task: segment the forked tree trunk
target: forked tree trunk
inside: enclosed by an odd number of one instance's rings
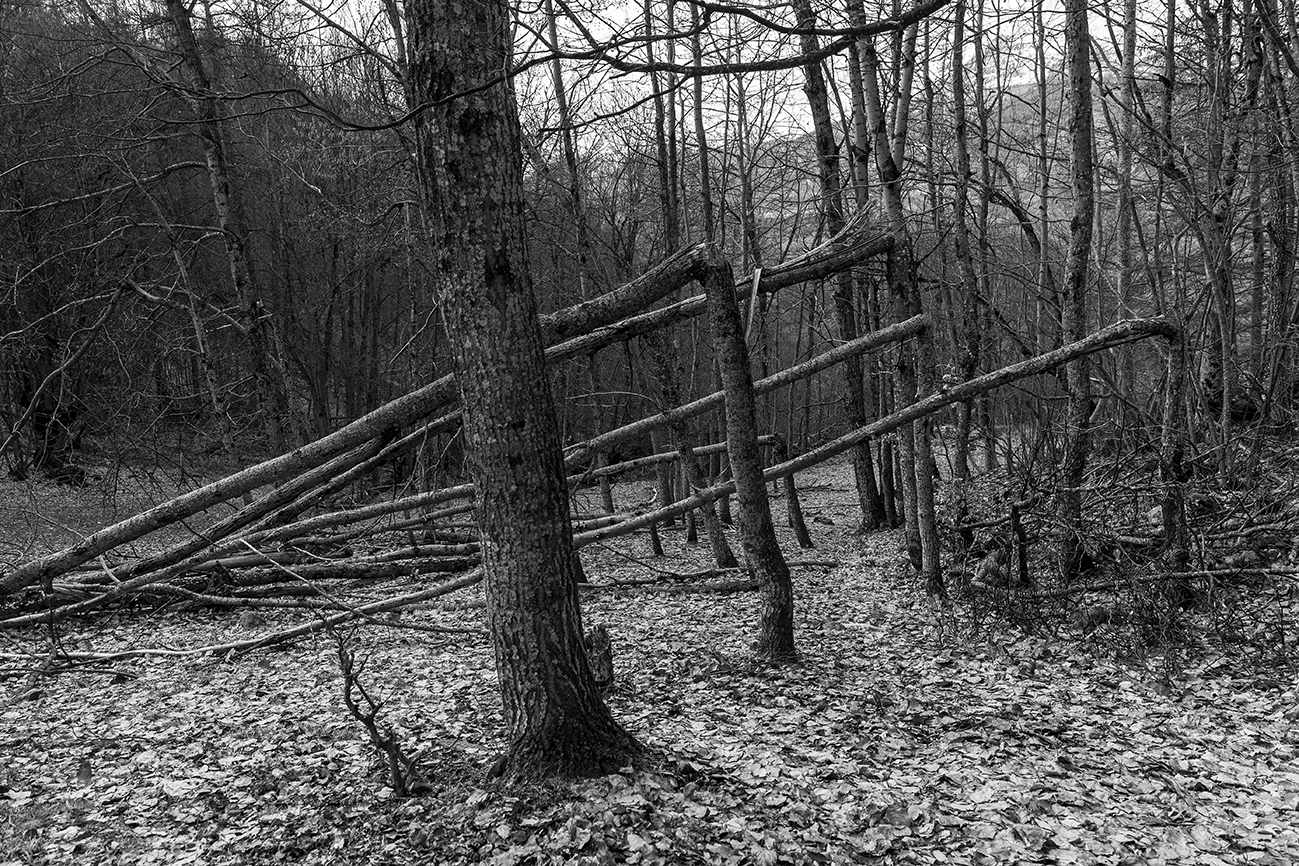
[[[837,145],[830,115],[826,81],[818,59],[804,65],[804,87],[813,120],[822,209],[828,231],[833,234],[840,232],[844,224],[844,209]],[[870,444],[866,442],[854,449],[851,455],[861,517],[861,530],[873,530],[880,526],[882,518]],[[836,276],[833,293],[834,317],[841,341],[850,341],[858,337],[858,318],[855,300],[855,287],[851,271],[845,269]],[[867,417],[861,363],[856,359],[851,359],[843,365],[844,408],[851,430],[865,425]],[[815,28],[817,21],[810,0],[795,0],[794,7],[800,26],[808,29]],[[800,44],[805,54],[815,56],[820,48],[819,38],[810,32],[800,35]]]
[[[587,661],[575,582],[579,567],[571,535],[560,440],[549,387],[525,241],[522,175],[517,110],[509,85],[497,81],[501,69],[510,66],[509,10],[497,1],[455,7],[436,0],[413,0],[408,4],[414,89],[419,103],[432,106],[422,116],[421,158],[426,204],[440,254],[434,283],[448,328],[462,405],[467,461],[475,486],[490,627],[510,744],[504,771],[513,778],[596,773],[618,768],[640,747],[614,719],[601,698]]]
[[[902,320],[921,311],[918,265],[906,219],[901,185],[916,31],[914,26],[908,30],[899,51],[903,58],[893,113],[896,126],[889,131],[881,102],[878,57],[870,38],[861,41],[862,70],[867,117],[872,133],[883,204],[895,242],[888,261],[890,300],[895,320]],[[899,436],[908,554],[931,595],[941,595],[944,591],[934,504],[933,463],[927,419],[921,419]],[[913,346],[902,346],[899,351],[895,387],[895,411],[900,411],[932,388],[933,351],[931,337],[923,330]]]

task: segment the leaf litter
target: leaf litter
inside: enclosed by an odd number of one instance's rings
[[[1205,661],[1171,677],[1117,661],[1101,642],[1031,633],[985,621],[977,628],[928,602],[906,569],[896,533],[853,536],[851,473],[839,462],[810,471],[804,501],[818,547],[810,564],[795,567],[801,664],[777,667],[753,665],[749,645],[758,602],[754,593],[593,592],[584,596],[584,618],[610,626],[618,680],[607,698],[616,715],[651,749],[647,766],[593,779],[512,789],[485,779],[503,744],[503,722],[481,608],[453,604],[403,612],[404,622],[476,629],[450,638],[397,628],[366,627],[358,633],[366,685],[385,700],[383,716],[427,776],[426,796],[395,799],[364,733],[343,708],[335,645],[326,635],[236,657],[148,657],[80,667],[37,681],[18,675],[48,652],[47,634],[3,635],[4,703],[0,723],[0,864],[488,863],[512,864],[1143,863],[1292,863],[1299,859],[1299,771],[1295,683],[1227,676]],[[307,619],[303,611],[270,611],[248,628],[232,613],[136,611],[60,626],[62,648],[111,652],[142,646],[199,646],[245,630],[274,631]],[[649,562],[643,537],[583,552],[588,573],[596,583],[707,569],[707,546],[686,547],[678,530],[663,532],[669,558]],[[802,561],[792,538],[782,538],[792,562]]]

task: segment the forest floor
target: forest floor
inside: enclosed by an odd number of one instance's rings
[[[1254,672],[1211,653],[1134,652],[1106,623],[1085,634],[1066,625],[1012,626],[987,611],[931,605],[905,571],[898,533],[853,535],[851,472],[840,462],[800,475],[817,550],[801,551],[786,537],[795,572],[799,665],[755,667],[748,646],[759,600],[754,593],[672,592],[650,585],[584,594],[585,618],[610,626],[618,679],[607,701],[655,758],[644,768],[584,781],[511,789],[485,779],[503,745],[500,704],[480,607],[429,606],[356,632],[365,686],[385,699],[383,715],[427,776],[423,797],[395,798],[365,734],[343,707],[335,641],[326,635],[239,656],[149,656],[67,668],[56,677],[33,673],[50,651],[47,631],[0,635],[0,864],[489,864],[1156,863],[1293,863],[1299,861],[1299,705],[1293,671]],[[309,612],[235,613],[133,610],[59,626],[59,646],[107,653],[141,647],[196,647],[308,620]],[[664,533],[669,558],[647,561],[643,535],[582,552],[596,583],[705,569],[706,546],[685,549],[679,529]],[[464,633],[436,635],[402,626],[457,627]],[[644,498],[646,483],[631,483],[618,495]]]

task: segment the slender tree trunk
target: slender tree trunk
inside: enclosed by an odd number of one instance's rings
[[[736,168],[739,176],[741,207],[740,219],[744,248],[751,260],[752,268],[761,271],[765,265],[765,258],[758,232],[752,181],[752,172],[748,138],[750,133],[748,118],[746,87],[742,76],[737,75],[735,79],[737,98]],[[746,329],[752,337],[752,323],[755,311],[750,309],[750,326]],[[754,300],[759,305],[765,305],[765,294]],[[760,309],[757,313],[760,321],[764,314]]]
[[[861,41],[867,115],[874,137],[874,149],[886,216],[895,240],[888,262],[890,295],[894,318],[897,322],[922,311],[922,303],[912,239],[907,225],[901,185],[901,167],[904,157],[916,29],[913,25],[906,34],[892,130],[887,127],[881,102],[878,77],[879,61],[870,38]],[[933,463],[927,419],[919,420],[899,434],[905,520],[909,555],[929,594],[944,594],[934,502]],[[896,374],[894,411],[901,411],[916,401],[918,393],[932,391],[932,340],[925,330],[912,345],[900,346]]]
[[[1160,452],[1160,477],[1163,488],[1161,511],[1169,571],[1184,572],[1189,569],[1190,553],[1186,521],[1184,487],[1187,477],[1184,461],[1185,451],[1185,434],[1183,429],[1186,358],[1186,336],[1180,328],[1175,339],[1170,340],[1166,387],[1163,407]],[[1186,606],[1194,597],[1189,583],[1180,580],[1169,584],[1169,600],[1178,606]]]
[[[166,0],[166,6],[178,39],[184,72],[192,92],[189,97],[198,115],[197,129],[204,149],[213,201],[242,322],[248,340],[259,407],[272,445],[277,450],[284,450],[286,443],[284,427],[288,420],[287,373],[281,358],[272,320],[266,315],[247,252],[247,232],[238,211],[237,196],[228,163],[227,147],[219,107],[203,58],[193,32],[190,12],[183,0]]]
[[[865,213],[869,207],[871,142],[865,107],[860,52],[856,42],[850,44],[848,57],[852,112],[852,153],[854,202],[859,213]],[[879,410],[877,392],[879,361],[872,355],[864,359],[862,366],[862,391],[865,416],[868,421],[877,418]],[[885,503],[892,488],[889,478],[891,472],[881,450],[873,507],[881,526],[893,524],[891,503]],[[867,331],[879,327],[878,317],[871,314],[877,288],[865,268],[856,268],[853,273],[861,303],[858,307],[866,321]],[[865,442],[867,452],[872,452],[871,442]],[[849,0],[850,13],[856,0]]]
[[[591,243],[585,210],[579,164],[560,52],[557,24],[553,0],[544,0],[544,8],[551,51],[554,55],[551,64],[551,77],[560,126],[562,145],[567,173],[567,203],[575,234],[577,255],[578,296],[580,301],[588,301],[594,293],[590,278]],[[596,432],[603,429],[602,385],[596,351],[586,358],[593,422]],[[611,481],[603,475],[600,482],[601,499],[607,513],[613,513],[614,509]],[[601,455],[598,462],[607,466],[609,455]]]
[[[665,253],[676,251],[679,241],[679,227],[678,206],[674,182],[675,172],[674,167],[675,153],[673,126],[669,119],[671,95],[665,100],[660,74],[656,70],[649,75],[654,110],[656,158],[659,180],[659,191],[663,222],[663,241]],[[653,0],[644,0],[647,62],[652,66],[655,62],[655,39],[652,10]]]
[[[681,149],[683,140],[678,134],[678,90],[674,85],[674,74],[664,73],[665,128],[667,149],[668,197],[668,207],[664,214],[667,246],[668,251],[675,251],[682,242]],[[666,0],[666,32],[672,35],[675,31],[675,16],[676,0]],[[668,64],[676,63],[676,38],[669,38],[666,43]]]
[[[1091,75],[1089,58],[1088,7],[1086,0],[1065,0],[1065,35],[1073,205],[1063,293],[1062,328],[1066,344],[1083,339],[1087,331],[1087,282],[1095,206],[1093,165]],[[1062,577],[1067,584],[1081,574],[1084,554],[1081,488],[1085,477],[1090,440],[1088,427],[1092,409],[1089,362],[1085,355],[1066,366],[1066,383],[1069,397],[1066,412],[1066,440],[1058,502],[1061,531],[1059,557]]]
[[[712,191],[712,180],[710,166],[710,159],[703,110],[703,74],[693,74],[691,83],[693,96],[692,117],[695,130],[699,168],[700,192],[704,238],[710,243],[714,241],[717,226]],[[702,66],[703,60],[701,42],[699,32],[701,28],[698,5],[690,3],[690,11],[692,32],[691,43],[693,62],[696,67]]]
[[[697,436],[695,424],[688,418],[682,418],[671,424],[680,458],[683,487],[699,489],[708,486],[693,449]],[[680,378],[659,341],[647,341],[650,371],[658,383],[665,405],[676,406],[682,402],[679,385]],[[737,561],[728,544],[714,503],[710,501],[701,507],[703,523],[718,567],[727,568],[737,566]],[[697,529],[693,513],[687,513],[686,518],[687,543],[696,543]]]
[[[749,265],[760,274],[765,266],[765,256],[757,226],[757,216],[753,189],[746,87],[742,76],[736,75],[735,80],[737,95],[736,169],[739,176],[740,196],[740,215],[743,246]],[[772,349],[768,335],[768,323],[770,300],[766,294],[755,291],[750,293],[746,331],[746,344],[756,353],[759,376],[765,378],[770,372]],[[772,429],[774,425],[774,409],[770,398],[765,398],[759,416],[763,429]]]
[[[533,294],[525,237],[520,135],[516,105],[508,85],[494,82],[510,63],[509,8],[496,1],[456,8],[436,0],[409,0],[413,85],[420,102],[433,106],[420,117],[424,194],[440,256],[434,282],[447,326],[461,399],[467,460],[477,495],[477,515],[486,581],[487,611],[510,742],[505,770],[513,778],[609,772],[640,750],[636,742],[618,725],[602,701],[585,654],[575,579],[580,568],[572,542],[560,440],[545,369],[544,348]]]
[[[1122,77],[1121,102],[1123,114],[1119,139],[1119,191],[1116,235],[1119,245],[1119,268],[1117,280],[1117,293],[1121,319],[1133,317],[1133,285],[1135,270],[1132,238],[1134,217],[1133,208],[1133,186],[1134,140],[1136,132],[1136,104],[1137,88],[1135,59],[1137,32],[1137,0],[1124,0]],[[1121,385],[1130,390],[1136,386],[1133,354],[1129,349],[1121,353]]]
[[[551,75],[561,133],[562,146],[567,172],[568,208],[573,221],[577,252],[577,271],[580,300],[586,301],[593,294],[589,285],[590,249],[589,229],[586,222],[577,150],[573,133],[566,86],[564,80],[562,62],[559,57],[560,48],[553,0],[544,0],[544,10],[551,50],[554,54],[551,64]]]
[[[972,169],[968,145],[964,73],[965,27],[966,3],[958,0],[955,11],[952,54],[954,142],[956,169],[953,231],[962,292],[957,332],[961,339],[954,348],[960,379],[967,380],[976,376],[979,364],[979,331],[978,278],[975,271],[968,224],[969,184]],[[968,547],[972,539],[971,532],[963,529],[967,515],[967,491],[969,480],[969,445],[974,402],[965,402],[958,407],[958,422],[956,434],[953,497],[953,520],[963,547]]]
[[[692,115],[697,139],[701,201],[703,208],[704,235],[709,244],[713,242],[716,228],[715,213],[711,184],[710,157],[703,114],[702,75],[694,75],[692,85],[694,100]],[[704,505],[699,511],[718,567],[735,567],[738,563],[728,544],[715,506],[711,502]],[[686,479],[692,488],[701,489],[708,486],[702,469],[690,449],[693,443],[690,423],[683,421],[676,428]],[[702,65],[702,51],[698,34],[698,6],[691,5],[691,20],[696,32],[691,41],[694,64]],[[729,290],[734,298],[734,282]],[[674,399],[673,405],[680,401]]]
[[[991,313],[994,300],[994,285],[990,272],[989,214],[992,191],[992,159],[990,152],[988,93],[985,76],[985,1],[977,0],[974,32],[978,35],[974,42],[975,60],[974,102],[978,119],[979,183],[974,237],[972,245],[978,273],[976,284],[983,303],[976,300],[972,325],[974,330],[970,337],[976,357],[975,372],[989,369],[996,342],[991,337]],[[997,470],[997,435],[994,420],[993,394],[980,395],[974,408],[984,443],[984,469],[989,472]],[[999,77],[996,90],[999,107],[1005,86]],[[999,36],[995,28],[990,38],[995,44]],[[1000,54],[994,52],[994,57],[1000,66]],[[999,116],[999,128],[1005,127]],[[999,27],[1000,17],[994,27]]]
[[[1035,80],[1038,105],[1037,124],[1037,233],[1040,240],[1038,268],[1038,286],[1035,310],[1034,344],[1035,352],[1039,354],[1061,343],[1058,330],[1049,335],[1046,331],[1048,319],[1046,297],[1058,297],[1059,288],[1055,285],[1050,262],[1050,225],[1049,212],[1051,177],[1051,165],[1048,132],[1048,69],[1046,59],[1046,34],[1044,4],[1039,2],[1034,8],[1033,19],[1035,38]]]
[[[651,72],[650,81],[653,98],[655,119],[655,133],[664,252],[675,253],[680,243],[679,198],[677,194],[676,173],[675,96],[671,86],[671,76],[669,72],[666,96],[659,72]],[[656,470],[658,503],[663,507],[674,501],[675,475],[670,464],[658,465]],[[652,65],[655,61],[655,36],[653,24],[653,0],[645,0],[646,44],[647,60]],[[654,369],[658,369],[656,362],[661,351],[660,337],[651,336],[641,342]],[[666,449],[667,442],[657,436],[653,441],[656,450]],[[668,6],[669,22],[667,28],[671,29],[672,4],[669,0]],[[663,526],[675,525],[675,517],[668,517]],[[673,53],[672,44],[669,40],[669,55]]]
[[[1250,365],[1251,391],[1256,394],[1261,393],[1264,387],[1265,367],[1264,340],[1265,298],[1267,291],[1267,271],[1262,188],[1265,171],[1259,142],[1253,142],[1249,183],[1249,195],[1251,214],[1250,234],[1251,246],[1251,280],[1249,329],[1250,339]]]

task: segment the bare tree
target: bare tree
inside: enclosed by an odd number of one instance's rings
[[[1065,343],[1081,340],[1087,333],[1087,284],[1094,215],[1093,133],[1088,5],[1086,0],[1065,0],[1065,37],[1073,206],[1064,282],[1062,324]],[[1059,554],[1062,577],[1067,582],[1078,576],[1083,564],[1082,488],[1089,454],[1089,423],[1093,411],[1088,357],[1082,356],[1066,366],[1066,380],[1069,396],[1066,421],[1066,444],[1059,497],[1059,515],[1062,522]]]

